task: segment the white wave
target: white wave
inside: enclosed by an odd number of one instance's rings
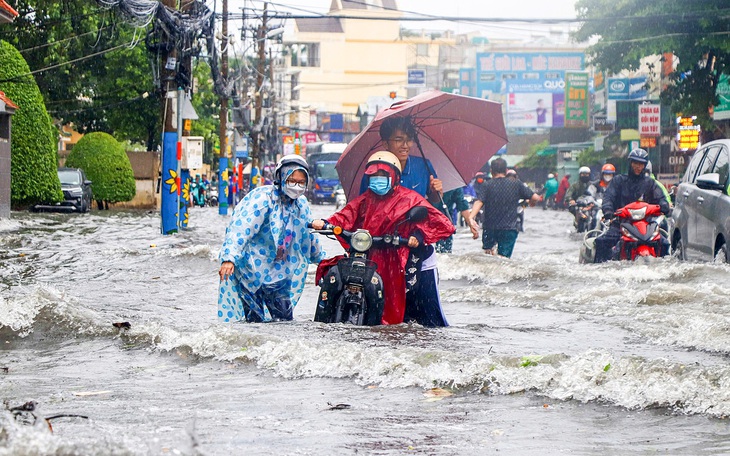
[[[216,260],[218,256],[219,248],[213,249],[210,245],[204,244],[195,245],[184,247],[174,247],[157,249],[153,247],[155,255],[170,257],[198,256],[202,257],[206,257],[212,260]]]
[[[150,326],[140,329],[153,335],[155,349],[174,352],[186,347],[198,356],[211,357],[222,361],[245,360],[282,378],[349,378],[361,385],[376,385],[383,388],[417,387],[421,388],[444,387],[502,395],[531,391],[554,399],[604,402],[632,409],[667,407],[686,413],[724,416],[730,413],[730,369],[723,366],[706,368],[698,365],[684,365],[660,359],[653,360],[634,356],[618,356],[605,351],[591,350],[573,355],[526,353],[524,357],[487,355],[471,355],[406,346],[396,349],[364,343],[320,338],[280,337],[250,333],[243,325],[228,327],[212,326],[204,331],[185,333],[158,326]],[[255,326],[254,331],[261,330],[262,326]]]
[[[14,287],[12,296],[0,297],[0,328],[6,327],[22,337],[29,335],[40,319],[47,321],[55,326],[63,326],[68,329],[72,329],[76,334],[96,334],[108,332],[107,326],[95,312],[80,305],[77,299],[58,288],[48,285],[39,285],[31,287]]]

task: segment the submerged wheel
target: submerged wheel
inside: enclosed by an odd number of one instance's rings
[[[727,245],[724,241],[718,248],[715,253],[714,262],[717,263],[730,263],[730,259],[728,256],[728,249]]]
[[[671,255],[672,257],[682,261],[686,261],[686,254],[685,245],[683,239],[677,235],[678,236],[677,240],[673,244]]]

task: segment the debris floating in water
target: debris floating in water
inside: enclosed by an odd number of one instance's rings
[[[112,324],[115,327],[121,329],[129,329],[131,328],[131,324],[128,322],[116,322]]]

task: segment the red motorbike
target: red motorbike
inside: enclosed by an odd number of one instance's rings
[[[620,225],[621,237],[615,248],[614,258],[621,260],[634,260],[638,257],[659,257],[664,255],[662,236],[667,236],[668,234],[660,227],[665,218],[662,213],[659,205],[638,201],[629,204],[617,210],[614,214],[619,220]]]

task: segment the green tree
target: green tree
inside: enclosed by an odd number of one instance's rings
[[[113,12],[102,8],[94,0],[19,0],[16,6],[19,16],[14,22],[5,26],[0,35],[16,46],[24,55],[33,71],[50,114],[61,123],[73,123],[80,132],[102,131],[113,133],[116,137],[146,144],[148,150],[154,150],[160,142],[160,100],[154,84],[150,59],[140,35],[141,31],[116,18]]]
[[[82,168],[92,183],[93,195],[101,209],[102,202],[113,203],[131,200],[136,194],[136,185],[131,164],[124,150],[123,146],[110,135],[103,132],[96,132],[87,134],[79,140],[67,158],[66,166]]]
[[[596,66],[600,69],[615,74],[624,69],[634,70],[640,67],[640,59],[647,56],[672,53],[679,58],[679,65],[670,77],[675,82],[662,93],[663,101],[672,105],[674,111],[697,115],[701,123],[706,127],[711,124],[709,109],[717,103],[715,92],[720,72],[730,72],[730,42],[727,38],[729,9],[727,3],[714,0],[659,0],[650,2],[643,0],[577,0],[576,5],[577,17],[585,21],[575,35],[576,40],[583,41],[598,37],[597,41],[587,50]]]
[[[556,167],[556,159],[555,154],[549,155],[538,155],[538,153],[548,148],[549,144],[548,139],[542,142],[531,146],[527,156],[515,167],[525,169],[539,169],[554,170]]]
[[[11,44],[0,40],[0,89],[19,107],[12,119],[11,146],[11,203],[14,207],[19,208],[41,202],[58,202],[64,200],[57,174],[57,157],[56,148],[58,133],[53,125],[43,103],[43,98],[32,76],[28,75],[29,71],[28,65],[18,51]]]

